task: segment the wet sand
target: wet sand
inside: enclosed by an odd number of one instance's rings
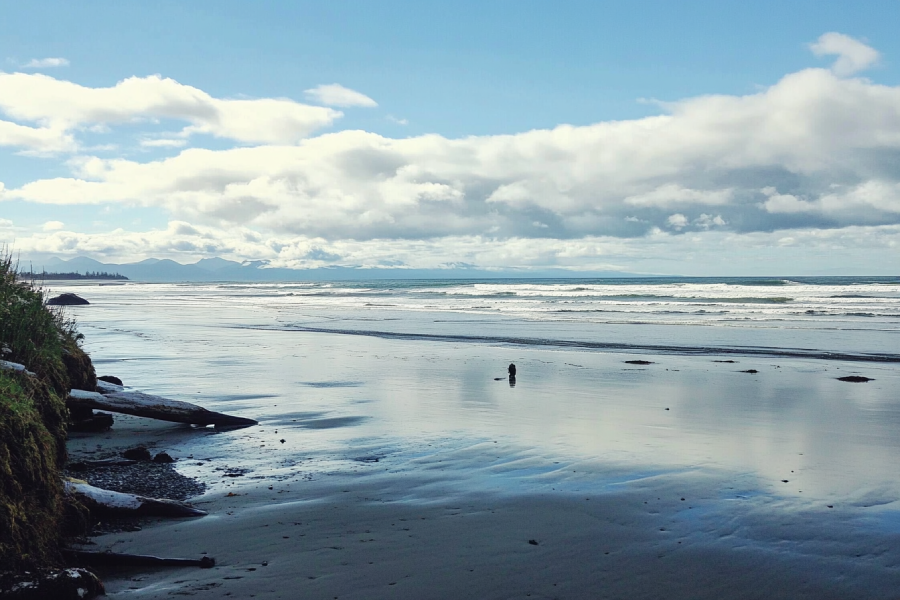
[[[110,433],[73,440],[85,450],[107,452],[144,442],[177,458],[176,470],[208,485],[205,494],[190,500],[211,514],[201,519],[150,522],[143,530],[98,536],[95,548],[196,559],[205,552],[219,561],[214,569],[158,569],[106,575],[111,598],[167,598],[181,594],[204,598],[895,598],[900,587],[900,364],[743,355],[623,353],[571,348],[292,331],[284,323],[338,321],[341,329],[370,327],[478,335],[484,327],[475,321],[441,322],[431,313],[409,313],[394,322],[387,313],[343,311],[306,316],[305,309],[261,306],[256,297],[226,302],[204,289],[182,298],[121,289],[78,313],[79,325],[100,374],[118,375],[134,388],[261,421],[259,427],[219,432],[120,417]],[[632,326],[626,341],[659,341],[661,331],[680,344],[691,344],[691,328]],[[791,332],[773,328],[753,333],[767,344],[800,345]],[[493,316],[486,326],[533,332],[532,325]],[[504,378],[510,361],[519,367],[515,388]],[[846,375],[872,378],[864,384],[838,381]],[[864,352],[866,336],[859,335],[852,350]]]
[[[176,469],[209,485],[205,494],[191,501],[211,514],[201,519],[156,522],[138,531],[95,537],[99,549],[190,558],[206,553],[219,561],[214,569],[158,569],[106,575],[110,597],[167,598],[174,593],[209,598],[529,598],[893,598],[900,583],[900,496],[895,476],[900,412],[897,366],[814,361],[737,358],[738,363],[716,363],[714,357],[639,356],[482,346],[432,345],[403,341],[235,330],[191,361],[164,361],[176,370],[165,379],[152,379],[154,357],[99,364],[134,385],[220,410],[261,419],[258,427],[222,432],[120,417],[111,433],[74,441],[100,453],[144,443],[177,457]],[[520,367],[516,388],[492,378],[512,360]],[[837,375],[863,371],[876,380],[863,384],[843,383]],[[227,360],[228,382],[201,374]],[[272,342],[272,335],[290,335],[297,357],[283,355],[284,340]],[[251,359],[229,360],[238,346],[252,347]],[[650,365],[627,364],[632,359],[648,360]]]

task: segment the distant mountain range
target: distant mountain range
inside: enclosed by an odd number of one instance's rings
[[[546,269],[539,271],[493,271],[463,267],[440,269],[326,267],[311,269],[268,268],[265,261],[248,261],[241,263],[216,257],[203,259],[191,264],[182,264],[171,260],[150,258],[139,262],[122,264],[104,263],[85,257],[78,257],[67,260],[54,257],[41,261],[20,261],[20,271],[49,272],[98,272],[102,271],[118,273],[133,281],[150,282],[194,282],[239,281],[245,282],[363,280],[382,279],[459,279],[530,278],[584,278],[607,277],[639,277],[643,275],[610,271],[598,272],[576,272],[559,269]]]

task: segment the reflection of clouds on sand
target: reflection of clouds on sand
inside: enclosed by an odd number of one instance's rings
[[[353,387],[357,387],[363,384],[362,382],[352,381],[322,381],[318,382],[299,382],[299,385],[302,385],[317,388]]]
[[[532,568],[537,582],[553,574],[554,582],[570,581],[624,590],[611,573],[629,573],[628,582],[683,582],[670,598],[733,597],[742,582],[759,597],[805,598],[890,597],[896,587],[898,499],[896,456],[899,447],[898,364],[732,354],[687,356],[643,353],[652,366],[622,364],[633,355],[584,349],[297,331],[263,327],[305,316],[305,311],[216,297],[216,312],[209,311],[210,288],[201,286],[203,302],[188,287],[133,285],[92,289],[93,310],[78,316],[88,349],[95,358],[147,357],[110,363],[127,384],[172,398],[204,399],[204,406],[259,419],[260,427],[217,433],[179,428],[176,453],[212,459],[200,466],[179,460],[178,469],[210,483],[203,508],[234,513],[227,529],[213,520],[177,525],[203,541],[236,535],[255,540],[255,550],[231,546],[221,551],[231,564],[259,562],[259,555],[280,556],[267,567],[278,577],[293,578],[290,569],[337,575],[313,580],[343,593],[357,588],[379,598],[372,579],[339,576],[336,565],[377,563],[383,574],[418,564],[431,585],[459,565],[447,556],[516,573]],[[434,323],[434,313],[406,313],[406,331],[474,332],[466,322]],[[660,341],[659,335],[691,337],[691,329],[630,328],[630,342]],[[497,318],[473,328],[477,335],[505,328],[521,336],[541,326]],[[142,553],[162,547],[168,525],[148,529],[133,538]],[[524,382],[513,390],[494,379],[513,356]],[[299,522],[295,529],[270,538],[264,524]],[[244,478],[209,477],[217,467],[248,470]],[[861,372],[875,380],[856,386],[835,377]],[[301,540],[305,548],[343,548],[324,555],[297,551]],[[493,589],[491,579],[473,575],[477,590]],[[790,343],[793,334],[776,332],[768,339]],[[330,315],[353,317],[352,309],[339,308]],[[147,337],[123,335],[113,329],[136,330]],[[408,585],[425,585],[412,573]]]
[[[346,417],[339,417],[307,420],[303,421],[298,421],[297,426],[306,429],[327,429],[353,426],[361,423],[368,418],[364,416],[350,416]]]

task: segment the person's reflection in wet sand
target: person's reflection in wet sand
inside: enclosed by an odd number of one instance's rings
[[[516,386],[516,377],[511,375],[509,378],[509,384],[511,388]]]
[[[517,370],[515,364],[511,363],[508,368],[509,378],[509,383],[510,387],[515,387],[516,383],[516,374]]]

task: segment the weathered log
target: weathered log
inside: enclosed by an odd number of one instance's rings
[[[67,469],[71,471],[85,471],[89,469],[110,467],[111,466],[128,466],[136,464],[139,461],[120,458],[109,458],[111,459],[93,460],[87,460],[74,462],[67,464]]]
[[[0,573],[0,598],[12,600],[87,600],[105,594],[103,584],[96,575],[85,569],[75,568],[56,570],[49,570],[20,573]]]
[[[27,369],[24,365],[10,361],[0,360],[0,370],[7,370],[24,373],[30,376],[34,376],[35,374]]]
[[[199,559],[165,558],[149,555],[73,550],[64,550],[64,555],[78,564],[89,566],[194,566],[202,568],[211,568],[215,566],[215,558],[209,557],[203,557]]]
[[[109,393],[102,393],[79,390],[71,390],[66,402],[68,407],[82,407],[109,411],[173,422],[206,426],[212,424],[217,426],[234,427],[250,426],[258,424],[256,420],[214,412],[189,403],[132,391],[117,391]],[[105,383],[104,388],[113,385]]]
[[[100,514],[110,514],[120,516],[146,516],[187,517],[206,516],[207,512],[193,507],[189,504],[173,500],[147,498],[140,496],[101,489],[82,482],[72,481],[65,481],[66,492],[73,495],[93,513]]]
[[[102,379],[98,378],[96,386],[96,391],[104,394],[108,394],[126,391],[123,385],[112,382]]]

